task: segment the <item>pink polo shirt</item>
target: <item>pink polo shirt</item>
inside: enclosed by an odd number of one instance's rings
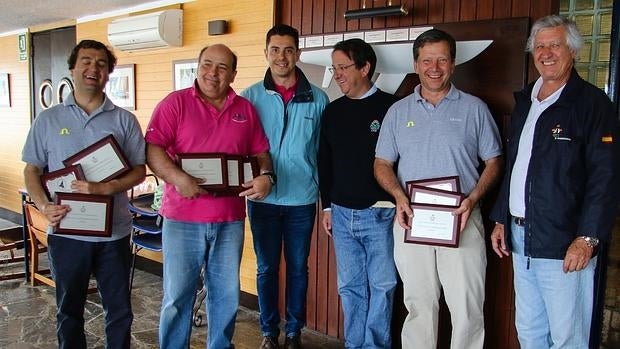
[[[232,88],[228,91],[227,99],[222,110],[218,112],[213,106],[205,102],[197,92],[194,82],[192,87],[170,93],[156,106],[145,134],[146,142],[164,148],[168,155],[176,161],[176,154],[183,153],[215,152],[239,155],[254,155],[269,151],[269,144],[264,132],[257,113],[249,101],[235,93]],[[245,199],[235,196],[222,196],[202,195],[195,199],[187,199],[178,194],[174,186],[166,184],[160,213],[166,218],[181,221],[203,223],[226,222],[241,220],[245,218]]]

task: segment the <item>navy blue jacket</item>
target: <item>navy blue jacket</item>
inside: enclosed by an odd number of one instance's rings
[[[535,126],[533,145],[525,186],[525,255],[537,258],[563,259],[570,244],[578,236],[594,236],[604,242],[609,240],[611,230],[615,221],[620,193],[619,175],[620,171],[619,130],[618,118],[609,99],[601,90],[585,81],[573,70],[569,79],[558,100],[541,114]],[[506,151],[506,169],[499,196],[490,218],[504,225],[508,245],[510,242],[510,216],[508,200],[510,180],[522,130],[531,105],[532,82],[525,90],[515,93],[516,102],[508,132]]]

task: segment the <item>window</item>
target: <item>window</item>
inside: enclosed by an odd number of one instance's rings
[[[584,45],[578,56],[575,67],[581,77],[607,92],[607,87],[609,70],[610,50],[610,41],[612,21],[613,0],[560,0],[560,15],[568,17],[575,21],[584,39]]]

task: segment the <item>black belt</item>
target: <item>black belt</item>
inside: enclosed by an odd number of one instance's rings
[[[518,226],[525,226],[525,218],[523,217],[517,217],[513,216],[514,223]]]

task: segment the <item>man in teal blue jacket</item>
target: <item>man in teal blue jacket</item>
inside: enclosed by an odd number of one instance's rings
[[[318,192],[317,156],[321,113],[329,102],[327,95],[317,87],[309,83],[302,71],[295,66],[300,56],[298,30],[286,25],[276,25],[267,32],[265,55],[269,65],[264,79],[246,89],[241,94],[252,102],[258,112],[269,141],[274,173],[268,173],[273,185],[271,194],[261,201],[248,201],[248,214],[253,236],[254,249],[257,257],[257,285],[260,313],[260,325],[264,338],[260,348],[268,349],[279,348],[278,275],[282,247],[286,263],[286,303],[285,348],[301,348],[300,333],[306,322],[306,296],[308,280],[307,261],[315,218]]]

